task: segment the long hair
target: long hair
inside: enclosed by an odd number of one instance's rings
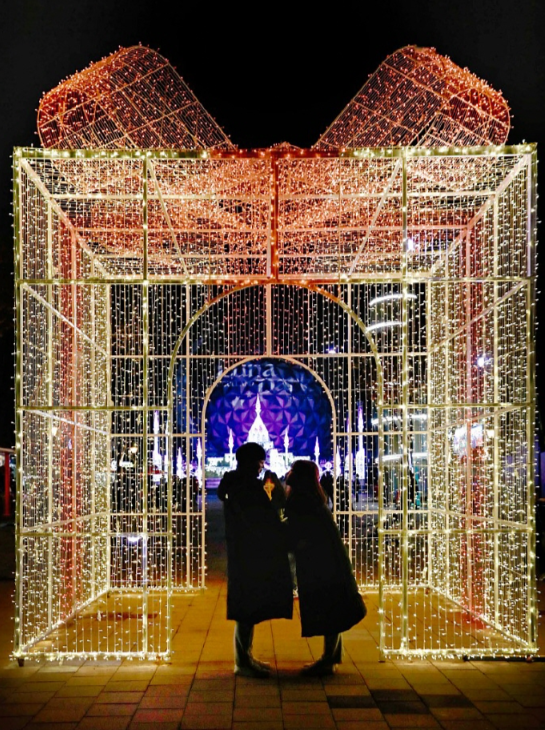
[[[290,488],[290,491],[287,502],[287,507],[294,509],[299,512],[309,512],[327,503],[326,496],[320,484],[318,467],[314,462],[305,460],[296,460],[292,466],[289,474],[286,483]]]

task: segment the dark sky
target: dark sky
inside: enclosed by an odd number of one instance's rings
[[[11,445],[12,391],[9,377],[13,370],[11,325],[12,285],[11,179],[10,156],[13,146],[38,145],[35,112],[42,94],[57,85],[62,79],[122,47],[141,43],[160,51],[172,64],[239,147],[268,146],[285,140],[300,146],[311,146],[387,55],[407,44],[431,46],[504,92],[513,116],[509,142],[545,141],[545,3],[541,0],[449,0],[352,2],[333,0],[323,9],[316,3],[285,2],[242,4],[227,1],[220,3],[176,3],[172,10],[164,0],[0,0],[0,109],[0,265],[5,276],[0,295],[0,445]]]

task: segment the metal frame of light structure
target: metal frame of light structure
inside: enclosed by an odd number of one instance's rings
[[[166,657],[171,651],[170,624],[175,591],[203,587],[206,569],[201,478],[188,467],[206,452],[203,409],[218,378],[238,363],[261,357],[281,357],[313,372],[334,401],[333,447],[346,463],[337,481],[334,511],[363,590],[379,590],[381,656],[524,656],[536,650],[533,488],[535,236],[535,147],[523,145],[499,148],[358,150],[334,152],[267,150],[226,152],[14,150],[14,175],[17,350],[16,399],[18,490],[15,656]],[[371,465],[378,458],[376,504],[355,477],[352,456],[361,436]],[[401,326],[371,330],[376,298],[399,310]],[[168,474],[150,477],[154,448],[167,457]],[[463,426],[467,431],[465,456],[452,453],[453,432]],[[188,469],[183,481],[175,477],[174,458],[181,448]],[[172,433],[174,407],[186,414],[180,433]],[[471,428],[482,422],[482,444],[472,445]],[[130,450],[132,469],[111,473]],[[489,367],[478,367],[476,357],[490,352]],[[174,389],[174,373],[181,373],[184,393]],[[358,409],[365,413],[365,432],[358,431]]]

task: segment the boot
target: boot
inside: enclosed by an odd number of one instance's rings
[[[239,676],[263,679],[270,677],[270,669],[261,663],[252,658],[250,658],[247,664],[241,665],[235,665],[235,669],[234,671],[235,675]]]
[[[335,673],[337,664],[342,662],[342,634],[324,635],[324,648],[322,657],[314,663],[306,665],[300,673],[304,676],[330,676]]]
[[[270,665],[257,661],[252,655],[252,648],[254,629],[253,625],[240,622],[236,622],[235,627],[234,641],[235,655],[235,674],[239,676],[244,676],[258,678],[266,678],[270,676]]]
[[[322,657],[314,663],[305,665],[305,666],[300,673],[302,676],[313,677],[332,676],[336,670],[336,665]]]

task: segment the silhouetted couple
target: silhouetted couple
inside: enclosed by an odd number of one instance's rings
[[[286,492],[279,495],[279,483],[275,488],[275,499],[259,477],[265,462],[265,452],[258,443],[246,443],[236,451],[237,469],[224,475],[218,489],[218,496],[224,503],[228,566],[227,618],[236,621],[234,640],[236,674],[263,678],[269,676],[270,666],[252,657],[252,644],[255,624],[274,618],[293,618],[293,587],[288,552],[295,554],[297,581],[303,637],[324,635],[323,657],[301,670],[308,676],[331,675],[342,658],[342,632],[348,630],[365,616],[366,610],[355,581],[350,562],[320,485],[318,468],[314,462],[301,460],[295,462],[286,478]]]

